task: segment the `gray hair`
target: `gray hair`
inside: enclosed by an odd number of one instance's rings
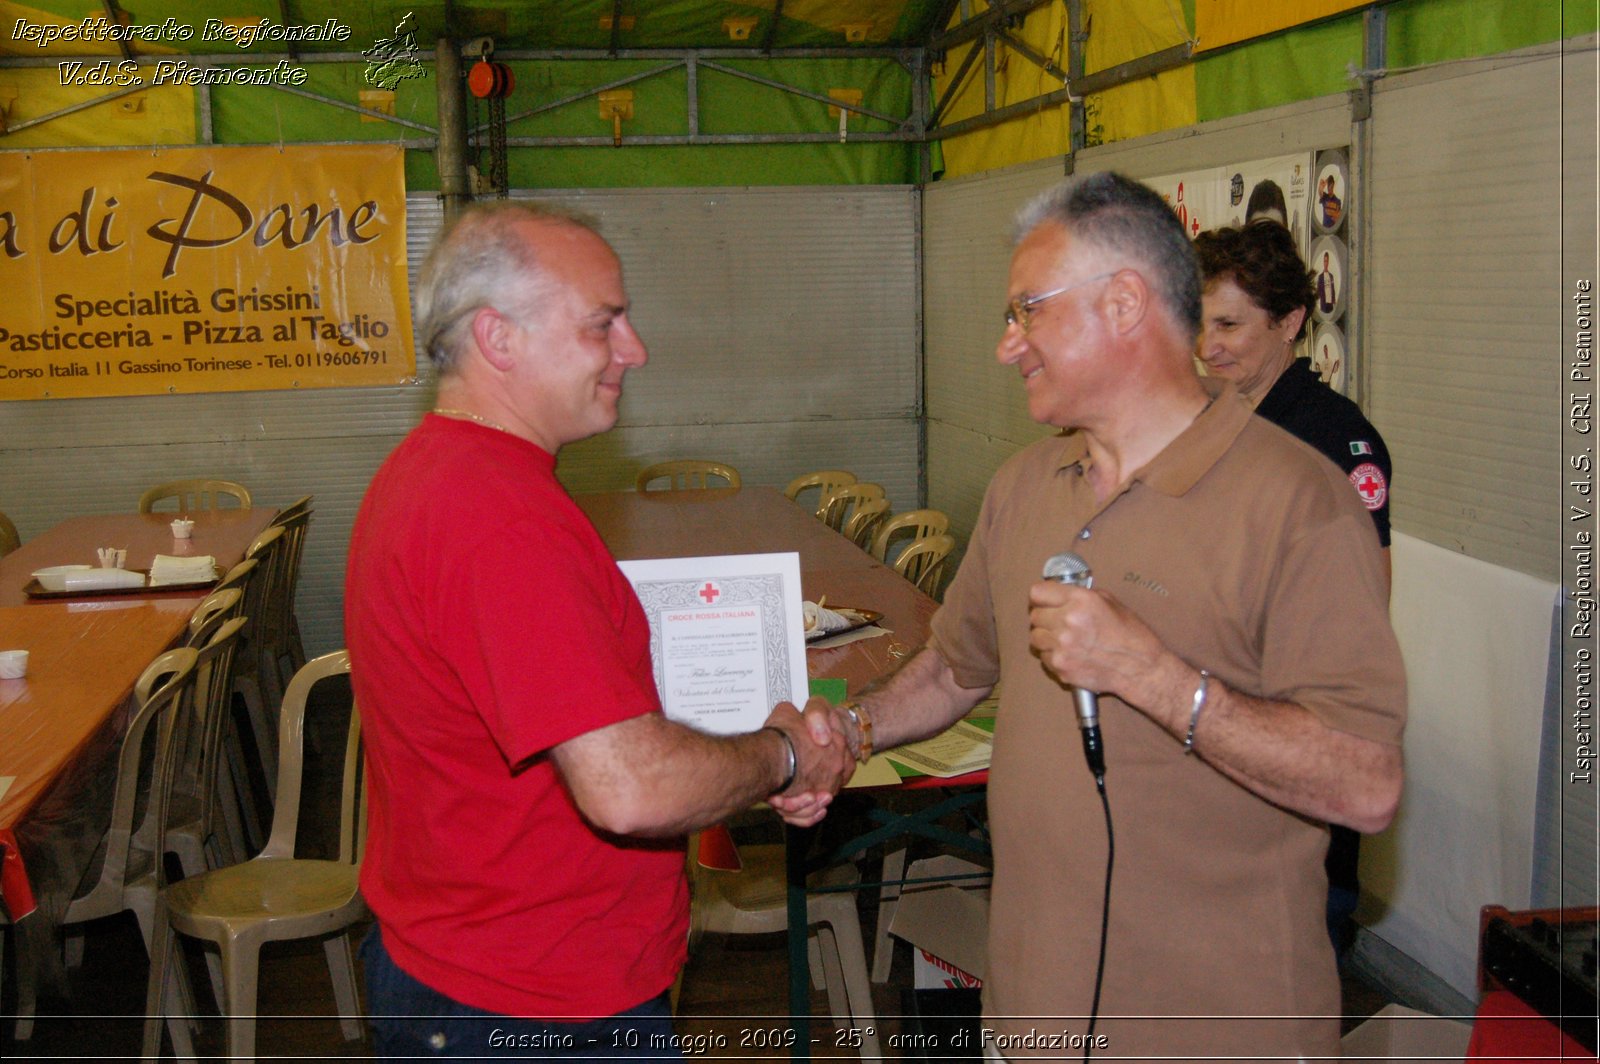
[[[1202,318],[1200,273],[1194,249],[1172,209],[1153,189],[1118,173],[1105,171],[1067,179],[1033,199],[1017,214],[1015,236],[1018,243],[1041,224],[1054,223],[1066,228],[1074,237],[1107,252],[1131,256],[1150,271],[1148,281],[1176,323],[1187,330],[1190,341],[1198,334]]]
[[[593,220],[550,205],[528,202],[497,201],[469,206],[443,227],[420,270],[414,296],[418,338],[423,349],[442,372],[450,372],[467,341],[474,311],[490,307],[520,322],[537,317],[552,292],[552,281],[518,223],[565,223],[596,231]]]

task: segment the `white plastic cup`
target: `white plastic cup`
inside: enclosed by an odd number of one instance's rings
[[[176,519],[171,522],[171,530],[174,537],[182,540],[186,540],[192,538],[192,532],[195,522],[189,519]]]
[[[22,679],[26,674],[29,656],[29,652],[25,650],[7,650],[0,652],[0,679]]]

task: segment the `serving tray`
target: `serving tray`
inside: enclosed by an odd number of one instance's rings
[[[850,624],[844,627],[825,631],[820,629],[805,634],[805,641],[809,643],[853,631],[875,623],[882,618],[881,612],[849,607],[836,607],[831,605],[826,608],[851,620]]]
[[[159,593],[190,591],[211,588],[218,578],[214,575],[209,580],[164,584],[153,587],[148,585],[55,591],[45,589],[36,578],[31,578],[22,590],[31,599],[49,600],[58,599],[77,599],[95,597],[142,596]],[[126,571],[141,573],[148,581],[149,569],[130,569]]]

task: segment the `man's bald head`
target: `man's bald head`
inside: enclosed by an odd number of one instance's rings
[[[442,230],[420,270],[415,298],[418,332],[423,348],[442,373],[451,373],[470,340],[473,312],[488,306],[513,319],[527,322],[540,317],[556,283],[542,260],[535,234],[543,227],[573,227],[596,233],[595,225],[589,219],[545,204],[500,202],[470,205]]]

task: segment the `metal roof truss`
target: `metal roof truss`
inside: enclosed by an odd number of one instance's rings
[[[619,47],[615,32],[609,49],[496,50],[496,60],[546,62],[613,60],[659,60],[660,66],[603,83],[509,116],[509,124],[595,97],[606,91],[683,71],[687,128],[682,134],[623,134],[621,146],[820,143],[843,139],[862,143],[901,142],[926,146],[936,141],[1065,103],[1072,104],[1072,150],[1083,147],[1082,96],[1190,62],[1193,47],[1184,44],[1083,76],[1083,0],[1065,0],[1069,18],[1068,69],[1064,71],[1013,33],[1030,12],[1058,0],[993,0],[984,12],[971,16],[965,0],[947,0],[935,24],[946,26],[959,7],[965,18],[914,48],[866,47],[772,48],[770,31],[761,50],[718,47],[663,49]],[[894,127],[889,131],[705,133],[699,129],[700,71],[716,72],[876,120]],[[913,89],[908,114],[890,114],[725,64],[727,60],[873,58],[896,60],[911,74]],[[1062,88],[1001,107],[996,100],[997,56],[1007,49],[1060,80]],[[400,140],[410,150],[436,150],[439,128],[291,86],[272,85],[276,90],[383,121],[424,135]],[[944,122],[946,110],[980,68],[986,89],[983,111],[958,121]],[[614,146],[613,135],[588,136],[507,136],[509,147],[567,147]],[[936,102],[930,99],[929,63],[942,62],[950,50],[970,43],[958,70]],[[30,128],[140,90],[135,87],[115,91],[12,126],[10,132]],[[216,54],[187,56],[196,67],[235,67],[269,64],[278,57],[259,56],[242,63],[237,55]],[[361,63],[360,52],[301,53],[293,57],[299,63]],[[200,140],[213,141],[209,85],[196,86],[201,116]],[[54,66],[54,57],[0,58],[0,67]],[[148,66],[166,57],[127,55],[128,60]],[[463,54],[478,56],[482,43],[464,45]]]

